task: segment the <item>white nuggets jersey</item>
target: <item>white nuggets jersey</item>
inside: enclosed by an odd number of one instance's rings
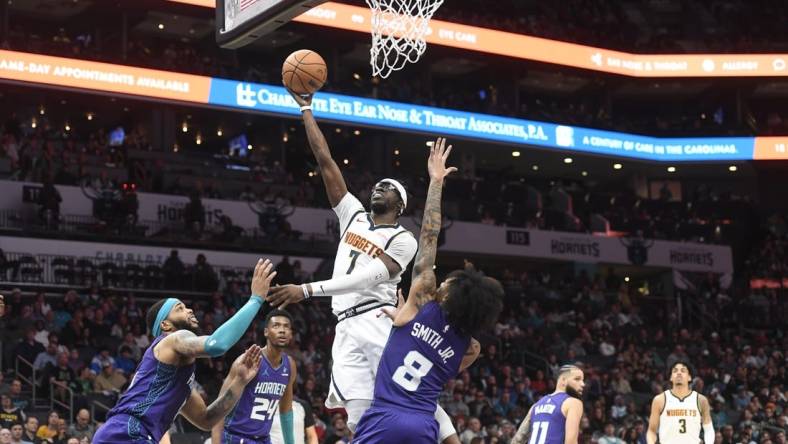
[[[660,416],[658,435],[660,444],[698,444],[701,435],[702,425],[702,418],[699,401],[698,393],[692,390],[689,395],[683,399],[678,398],[669,390],[664,392],[665,400],[665,404]]]
[[[334,278],[348,274],[367,265],[384,252],[400,265],[402,270],[399,274],[368,289],[332,298],[332,309],[335,315],[358,304],[370,301],[378,301],[396,305],[397,301],[396,289],[402,273],[415,256],[418,242],[412,233],[398,224],[390,225],[374,225],[371,215],[366,212],[361,202],[348,192],[334,209],[339,219],[340,238],[333,271]]]

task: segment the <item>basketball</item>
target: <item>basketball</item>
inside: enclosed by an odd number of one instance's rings
[[[284,85],[292,91],[298,94],[313,94],[323,86],[327,78],[327,69],[326,64],[322,57],[314,51],[303,49],[294,52],[287,57],[282,68],[282,77]]]

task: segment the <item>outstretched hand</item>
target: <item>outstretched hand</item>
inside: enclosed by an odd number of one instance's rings
[[[293,98],[297,104],[301,107],[311,105],[313,97],[313,94],[303,94],[305,95],[298,94],[291,90],[285,85],[287,90]]]
[[[428,161],[428,172],[431,180],[443,180],[448,175],[458,170],[454,167],[446,167],[446,161],[452,149],[452,146],[445,147],[446,139],[439,137],[431,146]]]
[[[251,294],[264,298],[265,298],[268,293],[271,283],[277,272],[273,271],[273,265],[271,261],[267,259],[264,262],[263,259],[259,259],[254,270],[251,286]]]
[[[259,345],[254,344],[235,360],[232,366],[231,371],[246,384],[252,380],[257,375],[262,358],[262,349]]]
[[[385,307],[381,308],[376,317],[380,318],[381,316],[385,316],[391,319],[392,321],[395,320],[399,312],[404,305],[405,301],[401,288],[398,291],[398,301],[396,307]]]
[[[266,297],[266,301],[273,307],[283,309],[291,304],[298,303],[305,299],[302,287],[299,285],[287,284],[285,285],[279,285],[271,288],[269,295]]]

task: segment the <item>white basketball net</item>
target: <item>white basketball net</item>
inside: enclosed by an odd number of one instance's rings
[[[408,63],[413,63],[417,62],[426,49],[425,36],[429,29],[429,22],[432,16],[445,0],[365,0],[372,11],[372,34],[371,63],[373,76],[387,77],[394,71],[401,70]]]

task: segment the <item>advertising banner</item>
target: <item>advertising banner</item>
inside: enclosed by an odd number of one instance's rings
[[[120,265],[131,263],[162,264],[169,256],[172,248],[91,242],[44,239],[38,239],[4,236],[0,236],[0,248],[7,253],[23,253],[33,255],[59,255],[90,258],[100,261],[110,261]],[[284,257],[280,255],[263,255],[247,253],[214,251],[185,248],[177,248],[179,257],[184,264],[190,265],[196,263],[196,259],[199,254],[204,254],[209,264],[213,266],[248,268],[253,269],[259,258],[270,259],[276,266]],[[296,260],[301,261],[303,270],[307,273],[314,273],[323,259],[317,258],[289,256],[290,263]]]
[[[605,237],[588,234],[533,230],[456,221],[445,232],[445,242],[441,247],[441,251],[458,253],[537,258],[590,263],[624,264],[668,268],[690,271],[729,273],[733,271],[732,250],[726,246],[632,238]],[[139,193],[139,222],[153,221],[177,225],[183,222],[183,208],[189,200],[185,196]],[[306,208],[297,207],[287,219],[294,230],[301,231],[305,238],[314,235],[326,239],[338,239],[337,217],[331,209]],[[235,225],[251,230],[258,226],[257,215],[246,202],[203,199],[207,225],[217,224],[223,214],[231,217]],[[24,197],[41,184],[0,181],[0,186],[5,192],[0,194],[0,210],[33,211],[36,204],[23,202]],[[63,214],[91,216],[90,202],[77,187],[57,186],[63,198],[62,208],[69,210]],[[405,216],[399,222],[418,236],[418,219]]]
[[[524,146],[533,146],[568,152],[581,152],[659,162],[761,160],[788,159],[788,137],[731,137],[659,138],[454,110],[321,92],[313,100],[313,110],[319,119],[402,131],[444,135]],[[74,88],[112,94],[118,93],[150,98],[205,104],[220,108],[261,112],[284,116],[295,116],[299,114],[298,106],[282,86],[259,84],[182,74],[117,65],[0,50],[0,79]]]
[[[667,77],[774,77],[788,76],[788,54],[634,54],[513,33],[431,19],[426,37],[427,43],[523,59],[627,76],[652,78]],[[327,2],[295,18],[294,21],[352,31],[371,33],[371,12],[369,8],[332,2]],[[211,8],[215,7],[215,0],[169,0],[175,2],[184,3]]]

